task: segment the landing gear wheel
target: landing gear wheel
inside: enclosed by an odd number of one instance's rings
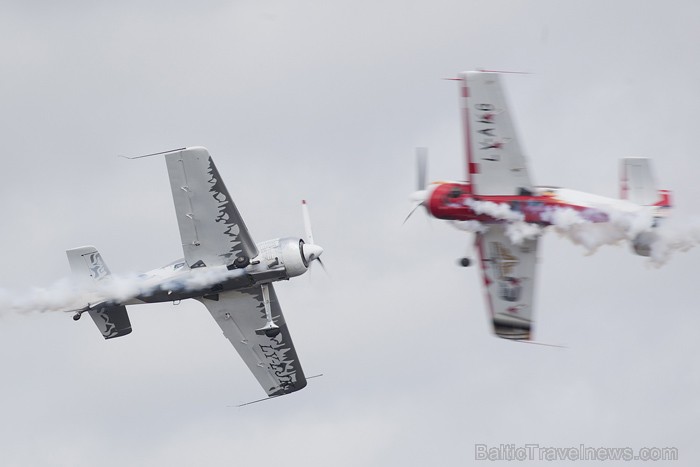
[[[73,316],[73,320],[76,321],[77,321],[81,318],[82,314],[80,313],[75,313]]]
[[[465,257],[464,257],[459,260],[459,265],[463,267],[467,267],[471,265],[471,261],[469,258]]]
[[[250,264],[250,260],[248,257],[244,256],[239,256],[234,260],[233,264],[233,268],[237,269],[241,269],[246,267]]]

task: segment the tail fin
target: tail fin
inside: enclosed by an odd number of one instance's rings
[[[88,312],[105,339],[123,336],[131,333],[132,329],[128,314],[125,306],[103,303],[90,308]],[[72,272],[77,278],[91,278],[96,281],[106,280],[111,274],[106,264],[95,247],[91,245],[67,250],[67,255]]]
[[[650,159],[644,158],[626,158],[622,160],[620,183],[620,192],[621,198],[640,205],[652,205],[658,201],[658,193],[651,170]]]
[[[671,191],[667,190],[658,190],[658,196],[659,200],[653,205],[663,208],[672,208],[672,195]]]
[[[93,246],[85,246],[72,249],[66,251],[71,269],[73,274],[81,278],[90,277],[98,282],[111,274],[108,268],[97,249]]]
[[[626,158],[622,160],[620,183],[621,197],[639,205],[654,207],[654,226],[658,226],[667,213],[667,209],[671,207],[672,203],[671,192],[667,190],[657,190],[652,173],[649,159],[641,158]],[[632,241],[633,252],[641,256],[650,256],[652,243],[657,239],[658,234],[652,231],[639,233]]]
[[[637,204],[645,206],[654,206],[667,208],[671,208],[671,193],[667,190],[658,190],[652,173],[650,159],[644,158],[626,158],[622,160],[620,176],[620,195],[621,199],[625,199]]]

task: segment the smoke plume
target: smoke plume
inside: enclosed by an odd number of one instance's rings
[[[629,242],[648,249],[650,262],[655,266],[660,266],[666,263],[674,252],[686,252],[700,243],[700,222],[696,221],[684,223],[680,221],[655,217],[657,213],[653,207],[644,207],[636,211],[621,211],[610,209],[601,209],[607,216],[609,222],[593,222],[585,217],[586,212],[581,212],[567,207],[551,209],[543,214],[543,219],[552,225],[546,227],[524,222],[522,213],[513,211],[508,204],[483,201],[469,200],[469,205],[475,213],[487,215],[506,222],[505,233],[512,242],[517,245],[528,239],[536,238],[547,230],[552,230],[585,249],[587,254],[593,254],[603,245],[618,245]],[[484,232],[486,226],[474,221],[452,223],[463,231]]]
[[[62,279],[47,287],[35,287],[25,292],[11,292],[0,288],[0,312],[10,312],[21,313],[36,312],[75,311],[102,302],[124,303],[141,296],[147,297],[161,291],[189,291],[205,289],[223,281],[245,273],[241,270],[228,271],[224,266],[220,268],[199,268],[168,278],[144,275],[110,275],[99,281],[88,280],[74,277]]]

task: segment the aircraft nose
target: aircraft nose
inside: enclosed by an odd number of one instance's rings
[[[426,190],[420,190],[413,192],[410,196],[410,200],[413,201],[417,203],[424,203],[428,198],[428,191]]]
[[[304,244],[303,249],[305,258],[308,263],[314,260],[319,258],[323,252],[323,248],[317,245],[313,244]]]

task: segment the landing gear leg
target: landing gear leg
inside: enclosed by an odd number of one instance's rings
[[[278,335],[280,331],[279,327],[274,322],[272,318],[271,311],[269,293],[269,284],[263,284],[261,285],[263,297],[263,302],[265,307],[266,319],[267,322],[265,326],[261,328],[256,330],[256,334],[262,335],[263,334],[267,336],[272,338]]]

